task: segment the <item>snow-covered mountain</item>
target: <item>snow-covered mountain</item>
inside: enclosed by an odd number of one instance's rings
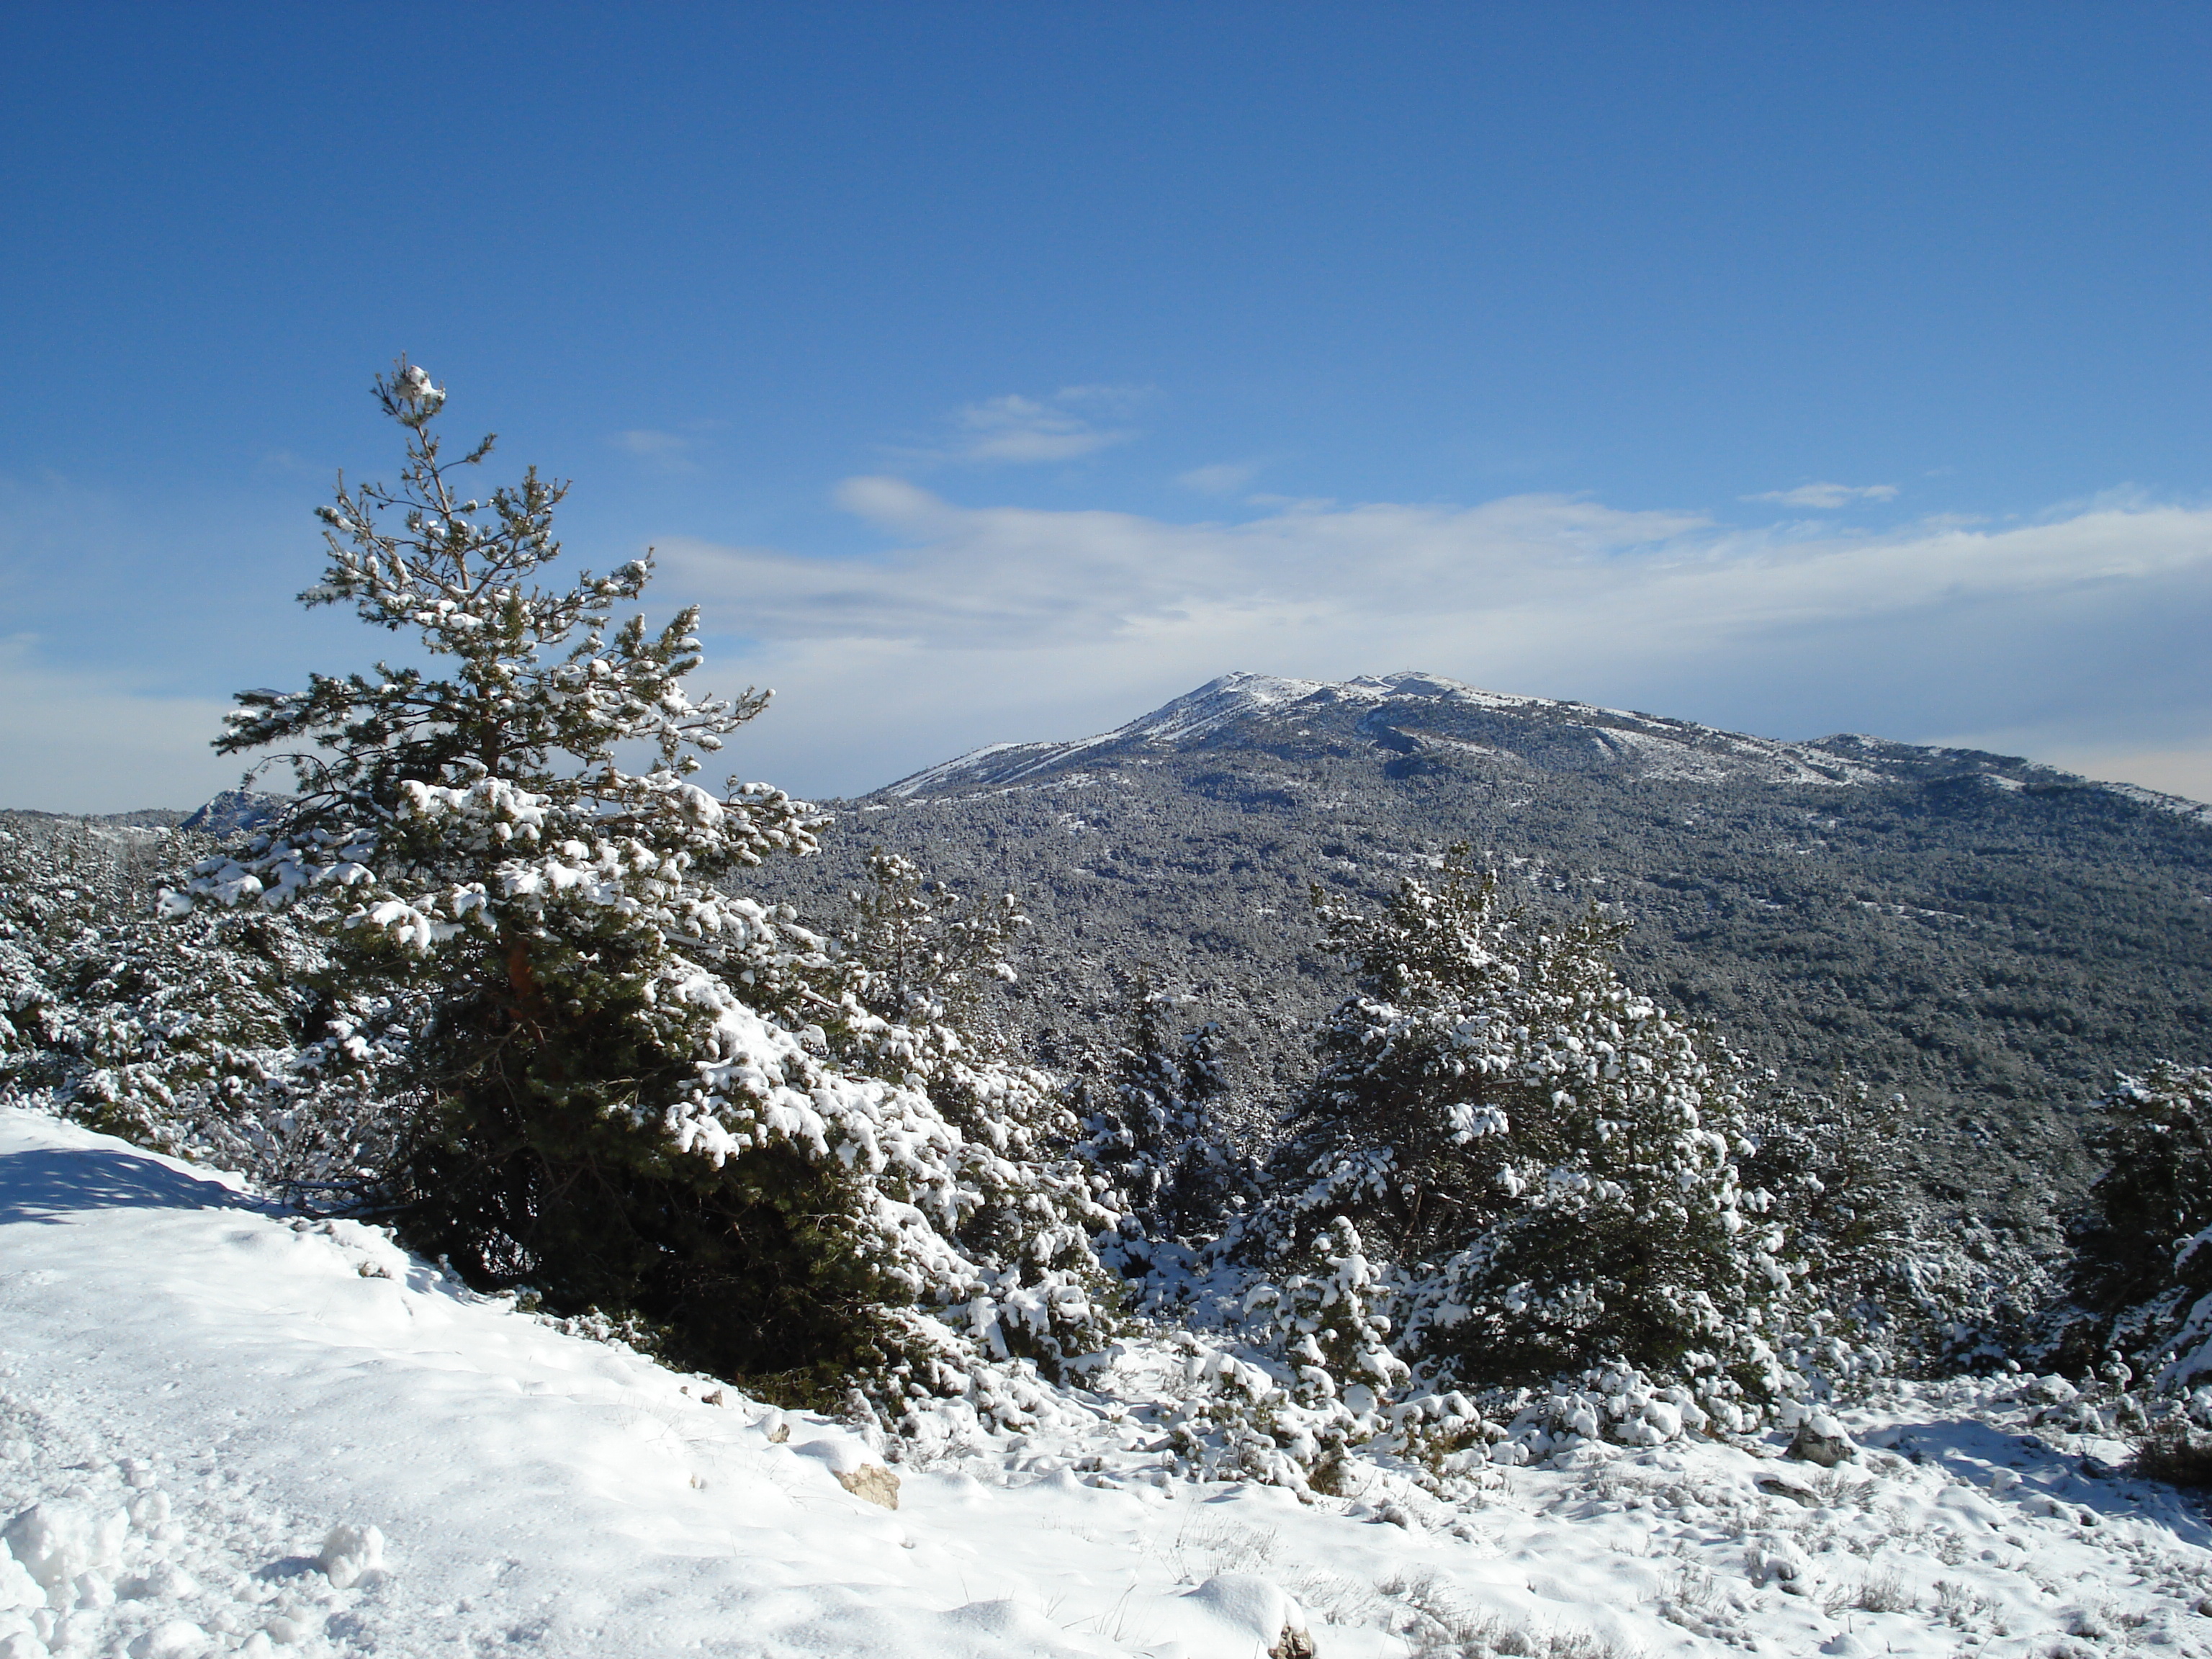
[[[238,788],[224,791],[187,815],[178,827],[185,830],[222,837],[256,827],[270,819],[283,807],[287,797]]]
[[[1234,672],[1106,732],[1075,740],[988,745],[890,784],[879,793],[895,798],[1008,787],[1164,752],[1188,752],[1228,732],[1261,742],[1349,731],[1407,753],[1437,752],[1559,770],[1604,770],[1624,775],[1715,785],[1737,780],[1782,785],[1850,786],[1934,775],[1977,779],[1998,788],[2088,787],[2105,789],[2154,807],[2212,823],[2212,807],[2129,785],[2100,784],[2027,760],[1972,750],[1912,745],[1854,733],[1787,743],[1638,712],[1486,690],[1437,675],[1411,670],[1333,683]]]

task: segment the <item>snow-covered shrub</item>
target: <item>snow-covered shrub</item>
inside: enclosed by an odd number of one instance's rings
[[[1894,1291],[1888,1276],[1907,1253],[1908,1222],[1902,1200],[1909,1177],[1899,1153],[1905,1104],[1901,1096],[1877,1104],[1864,1086],[1845,1078],[1832,1096],[1778,1087],[1770,1073],[1764,1086],[1747,1091],[1738,1176],[1750,1194],[1745,1206],[1784,1227],[1792,1252],[1827,1304],[1869,1328],[1885,1328],[1898,1317],[1885,1294]]]
[[[1409,879],[1379,917],[1316,896],[1334,945],[1354,962],[1357,987],[1318,1034],[1319,1068],[1269,1169],[1270,1196],[1241,1243],[1263,1261],[1284,1261],[1346,1217],[1402,1288],[1395,1350],[1442,1384],[1525,1386],[1616,1361],[1696,1385],[1716,1416],[1747,1421],[1786,1384],[1769,1337],[1784,1326],[1796,1286],[1783,1232],[1741,1186],[1747,1101],[1758,1081],[1738,1057],[1620,982],[1612,959],[1620,927],[1595,916],[1561,926],[1500,907],[1492,879],[1462,866],[1433,882]]]
[[[1409,1379],[1410,1367],[1391,1350],[1388,1291],[1365,1254],[1358,1230],[1350,1218],[1340,1216],[1310,1248],[1315,1271],[1286,1276],[1279,1285],[1255,1285],[1245,1302],[1256,1323],[1253,1335],[1272,1342],[1295,1368],[1300,1395],[1316,1401],[1340,1399],[1358,1389],[1353,1410],[1369,1410]]]
[[[1718,1404],[1719,1421],[1689,1386],[1657,1381],[1633,1365],[1614,1363],[1553,1380],[1542,1392],[1524,1389],[1511,1404],[1507,1421],[1490,1448],[1490,1461],[1509,1466],[1534,1462],[1594,1440],[1636,1446],[1656,1446],[1718,1430],[1746,1426],[1746,1420],[1724,1401]]]
[[[2160,1418],[2134,1441],[2133,1470],[2144,1477],[2185,1487],[2212,1488],[2212,1429],[2200,1428],[2187,1414],[2177,1412]]]
[[[982,998],[988,988],[1017,978],[1008,957],[1013,941],[1029,923],[1014,894],[1004,892],[990,902],[973,902],[945,884],[928,879],[910,860],[878,848],[866,860],[868,885],[848,894],[848,913],[838,932],[844,985],[870,1012],[893,1024],[921,1033],[958,1025],[973,1030],[983,1016]]]
[[[1220,1051],[1222,1030],[1211,1020],[1178,1029],[1190,996],[1158,987],[1140,973],[1129,986],[1120,1041],[1101,1071],[1083,1086],[1080,1107],[1084,1133],[1077,1150],[1101,1177],[1101,1201],[1120,1214],[1116,1231],[1100,1243],[1107,1263],[1132,1278],[1188,1261],[1194,1248],[1220,1235],[1227,1221],[1250,1202],[1255,1173],[1219,1112],[1231,1088]]]
[[[532,580],[559,551],[551,520],[565,489],[538,477],[465,500],[457,482],[491,447],[446,461],[432,428],[445,394],[404,360],[377,394],[408,437],[401,484],[344,489],[323,513],[328,565],[307,604],[349,604],[373,627],[416,635],[426,663],[312,678],[306,690],[243,692],[220,749],[289,745],[298,793],[234,855],[204,860],[185,896],[197,907],[325,907],[352,958],[422,994],[428,1014],[397,1079],[424,1103],[388,1182],[408,1242],[484,1285],[533,1286],[556,1313],[599,1307],[665,1330],[674,1356],[787,1396],[843,1402],[856,1373],[891,1391],[928,1387],[965,1358],[1091,1327],[1083,1288],[1024,1265],[1085,1261],[1091,1218],[1032,1158],[1033,1144],[1009,1123],[1025,1080],[983,1067],[963,1076],[964,1123],[934,1099],[926,1052],[901,1071],[882,1060],[903,1038],[846,982],[825,939],[730,885],[763,858],[811,851],[817,819],[779,789],[734,781],[718,795],[691,781],[705,753],[766,706],[766,693],[693,702],[684,682],[701,664],[693,609],[656,632],[613,614],[647,586],[650,556],[556,590]]]
[[[1014,976],[1006,954],[1024,918],[1012,894],[973,905],[944,885],[926,880],[909,860],[878,851],[869,859],[870,888],[853,894],[827,988],[839,994],[839,1012],[819,1011],[831,1059],[848,1071],[920,1090],[963,1138],[968,1203],[951,1229],[954,1240],[973,1261],[1000,1264],[986,1293],[969,1298],[969,1334],[995,1358],[1029,1358],[1054,1377],[1066,1359],[1095,1351],[1113,1329],[1105,1278],[1090,1239],[1114,1218],[1095,1200],[1085,1165],[1062,1151],[1077,1130],[1057,1079],[1016,1058],[983,1007],[984,989]]]
[[[22,823],[0,832],[0,1069],[9,1091],[39,1097],[88,1126],[159,1150],[219,1163],[271,1183],[356,1183],[391,1154],[404,1107],[380,1095],[375,1080],[407,1036],[403,1013],[388,997],[342,988],[318,932],[291,915],[224,911],[164,918],[155,908],[162,881],[182,882],[181,863],[208,849],[204,839],[167,831],[108,831],[78,826],[34,836]]]
[[[1902,1095],[1881,1098],[1847,1075],[1825,1094],[1782,1087],[1771,1076],[1747,1096],[1744,1133],[1750,1150],[1737,1159],[1746,1209],[1783,1231],[1802,1290],[1794,1322],[1774,1340],[1796,1370],[1827,1382],[1883,1371],[1932,1372],[2015,1346],[2037,1310],[2045,1278],[2031,1255],[1971,1224],[1935,1213],[1917,1194],[1909,1154],[1906,1103]]]
[[[2114,1357],[2143,1383],[2160,1390],[2185,1392],[2212,1378],[2212,1069],[2160,1062],[2142,1078],[2123,1078],[2102,1100],[2094,1145],[2109,1166],[2090,1190],[2088,1211],[2076,1231],[2072,1296],[2079,1312],[2068,1334],[2066,1352],[2078,1368]]]

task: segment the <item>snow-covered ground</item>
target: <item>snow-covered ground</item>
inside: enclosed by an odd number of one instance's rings
[[[1188,1369],[1173,1341],[1133,1344],[1036,1432],[898,1468],[896,1511],[866,1498],[878,1452],[860,1431],[763,1407],[468,1291],[366,1226],[290,1218],[222,1178],[20,1109],[0,1121],[0,1659],[68,1655],[684,1655],[1104,1656],[1230,1659],[1299,1650],[1298,1624],[1322,1657],[1498,1653],[1597,1659],[1605,1654],[2212,1655],[2212,1531],[2186,1499],[2106,1471],[2123,1447],[2027,1431],[2034,1390],[2015,1377],[1902,1388],[1843,1417],[1863,1450],[1832,1473],[1781,1460],[1774,1445],[1586,1446],[1540,1468],[1486,1468],[1447,1501],[1398,1474],[1369,1471],[1353,1495],[1303,1501],[1284,1488],[1178,1479],[1164,1434]]]

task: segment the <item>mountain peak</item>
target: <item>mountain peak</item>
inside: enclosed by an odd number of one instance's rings
[[[1758,784],[1834,788],[1905,779],[1966,781],[1996,789],[2101,787],[2150,807],[2212,823],[2212,808],[2125,786],[2103,785],[2014,757],[1905,744],[1856,733],[1793,743],[1721,730],[1688,721],[1556,699],[1490,691],[1416,668],[1333,682],[1233,670],[1117,727],[1082,739],[988,745],[911,775],[875,793],[894,798],[1026,788],[1081,781],[1123,764],[1151,765],[1161,756],[1203,749],[1266,750],[1285,761],[1299,754],[1371,752],[1393,777],[1472,767],[1487,773],[1601,774],[1703,785]]]
[[[1488,691],[1419,669],[1404,669],[1382,675],[1364,675],[1334,682],[1232,670],[1110,731],[1080,739],[987,745],[904,778],[876,793],[900,798],[962,787],[1011,787],[1068,763],[1142,749],[1182,749],[1247,722],[1281,718],[1300,710],[1317,718],[1351,713],[1354,718],[1397,704],[1449,704],[1465,709],[1544,711],[1583,710],[1593,717],[1633,720],[1642,718],[1544,698]]]

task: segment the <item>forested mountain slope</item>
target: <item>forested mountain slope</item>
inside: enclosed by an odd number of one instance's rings
[[[2087,1176],[2075,1121],[2113,1071],[2212,1053],[2212,809],[2001,756],[1846,736],[1783,744],[1648,715],[1486,692],[1421,673],[1331,684],[1233,673],[1108,734],[1077,742],[993,746],[843,803],[818,859],[763,869],[760,879],[821,921],[831,921],[871,848],[898,851],[957,885],[1013,889],[1035,921],[1010,1016],[1060,1064],[1080,1062],[1137,964],[1197,995],[1191,1016],[1221,1018],[1241,1051],[1250,1121],[1262,1123],[1303,1064],[1302,1028],[1345,988],[1343,966],[1321,954],[1308,915],[1310,882],[1379,897],[1464,840],[1537,905],[1615,907],[1635,924],[1626,949],[1630,976],[1805,1084],[1824,1086],[1838,1066],[1911,1101],[1922,1172],[1939,1196],[2004,1225],[2062,1210]]]

